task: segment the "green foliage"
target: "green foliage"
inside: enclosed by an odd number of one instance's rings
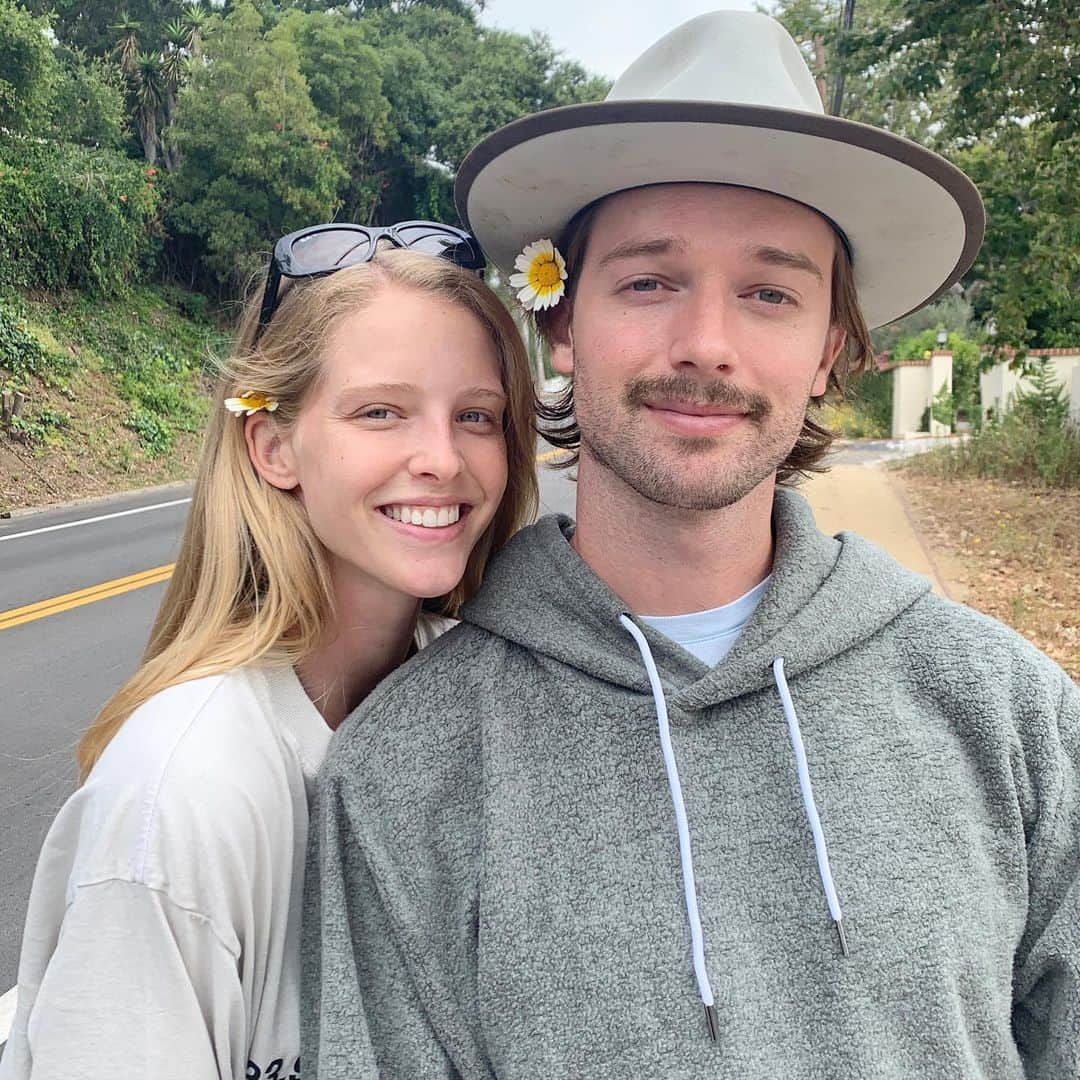
[[[890,434],[892,425],[893,379],[891,373],[887,372],[870,371],[859,378],[849,393],[851,401],[856,411],[864,418],[866,434],[860,437],[886,437]]]
[[[0,263],[0,284],[49,289],[75,288],[98,294],[114,292],[126,282],[142,275],[153,258],[158,197],[153,183],[139,164],[113,151],[87,149],[70,144],[45,145],[0,136]]]
[[[931,412],[934,419],[953,428],[958,415],[974,423],[980,414],[979,374],[983,364],[983,351],[979,344],[959,333],[949,331],[943,348],[952,353],[953,363],[952,390],[948,398],[936,399]],[[900,338],[893,347],[891,355],[894,361],[899,362],[921,359],[938,348],[936,341],[938,329],[931,327],[914,336]]]
[[[980,284],[974,295],[976,316],[986,320],[994,318],[997,342],[1022,347],[1071,346],[1080,340],[1080,309],[1075,302],[1080,289],[1080,204],[1075,193],[1080,189],[1080,132],[1061,139],[1051,130],[1034,126],[1027,129],[1013,129],[957,153],[956,160],[979,186],[988,214],[988,234],[971,273]]]
[[[47,404],[29,414],[11,418],[10,431],[29,443],[56,445],[59,440],[58,435],[70,424],[71,416],[67,411],[54,409]]]
[[[56,83],[51,104],[53,136],[61,140],[96,147],[117,148],[124,138],[127,120],[122,76],[118,68],[108,61],[86,57],[74,51],[64,50],[61,56],[61,76]]]
[[[1080,206],[1075,195],[1080,188],[1080,72],[1075,45],[1080,38],[1080,7],[1055,0],[1007,0],[989,5],[962,0],[859,0],[851,30],[840,31],[840,0],[790,0],[774,9],[802,45],[812,71],[819,67],[831,95],[841,77],[847,88],[841,115],[875,124],[930,145],[954,159],[976,182],[987,206],[988,228],[980,256],[963,281],[976,321],[996,324],[998,343],[1022,348],[1073,345],[1080,337]]]
[[[147,456],[153,458],[160,457],[172,449],[174,435],[169,423],[162,417],[148,408],[138,405],[131,410],[123,425],[136,432]]]
[[[297,47],[301,71],[307,82],[311,99],[328,129],[330,145],[350,176],[339,192],[341,219],[368,222],[379,200],[381,182],[375,156],[388,145],[390,104],[383,92],[383,62],[379,51],[367,42],[367,35],[358,21],[338,11],[305,15],[290,10],[271,33],[270,38],[291,39]]]
[[[980,431],[954,445],[940,448],[913,457],[906,467],[931,475],[947,478],[973,476],[1058,488],[1080,488],[1080,427],[1074,424],[1035,424],[1014,411],[997,421],[984,425]]]
[[[1049,357],[1039,357],[1028,364],[1025,374],[1026,385],[1016,396],[1011,412],[1018,420],[1028,422],[1036,426],[1054,429],[1064,426],[1069,412],[1069,400],[1062,385],[1057,380]]]
[[[279,235],[306,224],[330,219],[347,174],[330,143],[332,132],[319,118],[301,72],[298,47],[288,35],[262,37],[262,18],[250,3],[240,2],[217,25],[206,46],[206,62],[196,67],[178,108],[176,136],[185,158],[172,183],[174,202],[168,219],[174,230],[190,238],[211,283],[236,293],[262,265],[262,255]]]
[[[956,410],[956,405],[954,395],[947,382],[943,382],[934,396],[929,411],[930,418],[952,431],[954,426]]]
[[[4,306],[0,306],[0,372],[7,372],[11,378],[11,384],[18,387],[26,387],[28,376],[35,376],[50,386],[63,385],[63,380],[71,374],[75,366],[74,362],[69,356],[48,351],[28,329],[26,322]]]
[[[12,0],[0,0],[0,126],[17,133],[37,132],[45,125],[49,117],[55,85],[59,78],[59,69],[47,34],[48,24],[46,20],[33,17]]]

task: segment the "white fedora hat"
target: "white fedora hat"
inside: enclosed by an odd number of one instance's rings
[[[961,171],[924,147],[874,127],[826,115],[805,60],[787,31],[769,15],[720,10],[688,21],[654,44],[619,78],[604,102],[563,107],[531,115],[501,128],[474,147],[459,169],[455,193],[459,213],[495,265],[508,274],[524,245],[541,238],[556,239],[575,213],[602,197],[629,188],[673,182],[715,182],[765,190],[800,202],[822,213],[841,231],[851,252],[861,307],[870,327],[886,324],[926,304],[959,279],[972,263],[982,241],[985,217],[977,189]]]

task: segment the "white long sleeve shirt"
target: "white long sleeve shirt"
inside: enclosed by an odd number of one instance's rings
[[[191,1080],[296,1080],[299,1076],[299,954],[301,902],[308,823],[308,790],[332,734],[289,667],[250,666],[165,689],[137,710],[120,729],[83,785],[64,805],[45,840],[35,875],[20,960],[17,1010],[0,1065],[0,1080],[66,1080],[82,1076],[150,1077],[176,1075]],[[444,627],[425,620],[416,636],[421,646]]]

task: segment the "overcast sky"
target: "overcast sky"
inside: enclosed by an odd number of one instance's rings
[[[614,79],[651,44],[672,29],[697,15],[721,8],[755,10],[755,0],[588,0],[489,0],[480,19],[482,23],[527,34],[534,29],[547,33],[566,58],[579,61],[591,72]]]

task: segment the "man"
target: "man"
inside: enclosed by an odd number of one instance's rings
[[[564,400],[546,408],[554,443],[579,452],[577,523],[550,517],[510,541],[456,628],[381,686],[340,731],[321,780],[310,872],[305,1066],[321,1077],[677,1078],[1080,1077],[1080,695],[1061,670],[1002,625],[930,594],[929,586],[858,537],[820,535],[805,501],[779,484],[818,464],[830,441],[807,410],[869,358],[867,329],[922,305],[964,273],[981,240],[982,212],[972,185],[933,154],[876,130],[824,116],[797,46],[765,15],[715,12],[676,30],[631,66],[604,103],[533,115],[485,139],[460,170],[459,208],[499,267],[532,241],[556,237],[567,266],[522,262],[525,298],[559,301],[537,313],[556,368],[574,380]]]

